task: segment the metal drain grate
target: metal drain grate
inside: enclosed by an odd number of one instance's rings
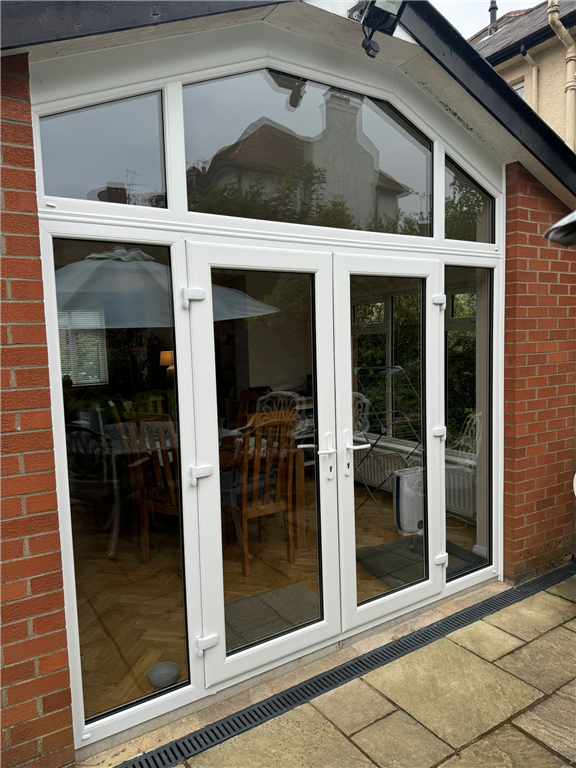
[[[124,763],[118,768],[171,768],[196,755],[231,738],[247,731],[348,682],[426,645],[501,609],[516,603],[576,574],[576,564],[574,562],[517,587],[501,593],[397,640],[349,661],[339,666],[283,691],[184,737]]]

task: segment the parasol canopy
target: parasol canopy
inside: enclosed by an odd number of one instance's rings
[[[60,327],[73,328],[101,327],[109,329],[116,328],[157,328],[174,326],[171,295],[171,275],[169,267],[158,263],[149,255],[137,248],[128,250],[123,246],[116,246],[110,251],[91,254],[81,261],[72,263],[56,271],[57,302],[60,315]],[[213,284],[212,289],[214,321],[253,317],[275,313],[278,309],[252,298],[242,291]]]

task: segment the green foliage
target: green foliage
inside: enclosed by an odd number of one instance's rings
[[[448,374],[446,378],[447,398],[447,415],[448,445],[458,440],[468,416],[476,412],[476,332],[472,330],[459,330],[447,332],[447,368]]]
[[[193,187],[189,193],[189,204],[194,211],[240,217],[350,229],[363,229],[368,231],[428,236],[429,232],[429,216],[422,214],[406,214],[398,209],[394,216],[375,216],[362,226],[357,222],[346,201],[339,199],[324,200],[327,170],[308,161],[295,168],[279,167],[275,169],[273,192],[267,191],[265,182],[260,174],[251,174],[249,186],[242,188],[236,181],[224,184],[212,183],[204,189],[198,186]]]
[[[451,194],[446,196],[445,203],[445,230],[447,238],[468,241],[476,241],[478,223],[484,208],[484,201],[482,196],[466,177],[461,177],[455,174],[449,186]]]

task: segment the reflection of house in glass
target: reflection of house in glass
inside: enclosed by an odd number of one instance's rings
[[[411,189],[380,170],[380,152],[362,130],[362,97],[329,88],[324,94],[324,102],[321,106],[323,129],[317,136],[306,138],[263,116],[247,127],[238,141],[215,154],[211,161],[189,167],[187,173],[188,196],[194,210],[269,219],[292,220],[362,229],[382,228],[375,222],[397,221],[399,217],[399,200],[414,193]],[[334,221],[315,220],[315,216],[325,214],[328,209],[335,214]]]

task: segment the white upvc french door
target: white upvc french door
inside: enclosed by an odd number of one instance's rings
[[[402,612],[409,606],[440,593],[445,583],[444,444],[443,292],[443,270],[438,260],[389,253],[366,256],[339,252],[334,254],[334,319],[340,545],[340,567],[343,632]],[[378,349],[369,348],[370,339],[378,339]]]
[[[192,342],[193,391],[189,401],[196,415],[196,467],[187,474],[197,486],[198,497],[203,636],[191,639],[192,652],[203,656],[207,689],[273,665],[324,643],[341,632],[340,572],[339,567],[334,364],[332,254],[327,251],[308,251],[291,248],[206,243],[189,240],[187,244],[188,280]],[[275,562],[252,554],[266,551],[267,544],[254,537],[262,519],[277,539],[289,541],[290,520],[277,514],[250,521],[251,533],[243,542],[241,512],[242,456],[266,452],[266,438],[259,437],[252,417],[241,419],[240,408],[259,397],[256,411],[266,410],[259,404],[267,390],[294,390],[300,386],[297,398],[299,439],[293,449],[300,490],[291,495],[305,497],[306,517],[294,538],[292,556],[280,549]],[[256,492],[255,507],[266,502],[266,483],[276,483],[275,469]],[[266,569],[266,579],[258,581],[259,568]],[[257,485],[252,468],[250,494]],[[226,501],[234,493],[236,508]],[[261,621],[263,631],[253,633]]]

